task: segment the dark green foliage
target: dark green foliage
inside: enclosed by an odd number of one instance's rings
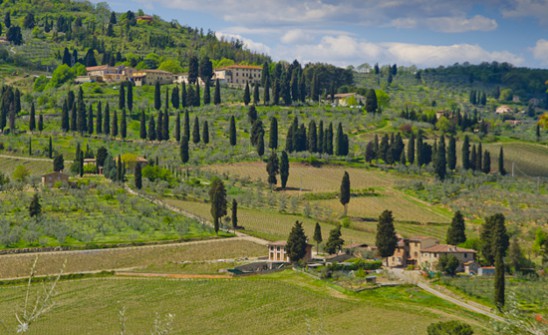
[[[476,146],[474,145],[472,145],[472,150],[470,156],[470,170],[471,168],[474,172],[477,168],[476,164],[477,162],[477,157]]]
[[[258,105],[260,103],[259,88],[259,84],[257,83],[254,84],[253,99],[253,103],[254,105]]]
[[[348,135],[344,134],[342,126],[342,123],[339,123],[338,126],[337,130],[336,143],[336,152],[335,152],[337,156],[344,156],[348,155],[349,151],[349,142]]]
[[[365,160],[367,163],[371,163],[376,157],[376,153],[374,147],[374,143],[373,141],[369,141],[366,147],[365,154]]]
[[[142,189],[142,167],[140,162],[138,163],[137,164],[135,168],[134,178],[134,182],[135,186],[138,190]]]
[[[287,183],[287,182],[289,175],[289,160],[288,155],[286,151],[282,151],[281,158],[280,171],[281,183],[281,187],[285,190]]]
[[[69,130],[69,112],[67,100],[65,100],[63,104],[62,110],[61,121],[61,129],[66,132],[67,131]]]
[[[237,141],[236,140],[236,128],[235,119],[233,115],[232,115],[230,119],[229,134],[230,145],[233,146],[235,146]]]
[[[108,102],[107,103],[105,107],[104,116],[103,133],[107,135],[111,134],[110,133],[110,110]]]
[[[317,244],[317,253],[319,250],[319,245],[323,240],[321,231],[321,227],[319,223],[317,222],[316,222],[313,239]]]
[[[238,223],[237,212],[238,204],[235,198],[232,200],[231,215],[231,220],[234,231],[238,227]]]
[[[311,153],[318,152],[318,151],[317,130],[315,121],[311,120],[309,123],[307,141],[307,145],[308,149]]]
[[[270,124],[269,143],[269,148],[274,150],[278,148],[278,123],[276,117],[272,116]]]
[[[8,30],[6,34],[6,37],[7,41],[15,45],[22,45],[23,43],[23,38],[21,30],[21,28],[17,26],[11,26]]]
[[[78,129],[78,125],[77,106],[78,105],[74,104],[71,110],[70,125],[70,130],[73,131],[77,131]]]
[[[189,160],[189,142],[187,137],[185,136],[184,135],[181,139],[180,144],[180,153],[181,159],[183,163],[187,163]]]
[[[499,154],[498,163],[498,171],[500,175],[506,175],[506,171],[504,167],[504,154],[503,147],[501,146]]]
[[[151,115],[149,119],[148,130],[148,139],[151,141],[153,141],[157,139],[156,126],[154,118],[155,117]]]
[[[413,133],[412,133],[408,143],[407,158],[407,160],[411,166],[415,161],[415,137]]]
[[[39,115],[38,124],[38,129],[41,133],[43,131],[44,127],[44,122],[43,115],[41,114]]]
[[[486,150],[485,149],[484,154],[483,161],[482,170],[484,173],[489,174],[491,170],[491,163],[490,152]]]
[[[119,108],[120,110],[125,109],[126,105],[125,98],[126,98],[125,91],[125,82],[122,82],[120,86],[119,95]]]
[[[387,257],[392,256],[396,247],[397,243],[397,239],[395,229],[393,224],[394,220],[391,211],[386,210],[379,216],[379,221],[377,226],[376,241],[376,245],[378,249],[378,252],[381,257]]]
[[[194,120],[193,130],[192,135],[192,140],[194,144],[196,144],[200,142],[200,135],[199,120],[197,116],[196,116]]]
[[[180,115],[180,112],[177,112],[176,116],[175,125],[175,139],[178,143],[180,141],[181,135]]]
[[[184,107],[188,107],[189,104],[188,99],[188,94],[186,89],[186,85],[184,81],[182,84],[181,95],[181,107],[186,108]]]
[[[482,243],[481,252],[484,258],[489,265],[493,265],[497,254],[501,254],[504,258],[509,245],[509,237],[506,231],[505,222],[505,218],[503,214],[498,213],[488,217],[486,217],[484,225],[481,228],[480,235],[480,239]]]
[[[286,246],[286,253],[289,257],[290,261],[294,263],[299,261],[306,256],[307,242],[307,238],[303,229],[301,221],[296,221],[294,226],[289,234]]]
[[[469,139],[468,135],[465,135],[462,148],[462,165],[463,169],[467,170],[471,168],[470,163],[470,148]]]
[[[218,233],[220,223],[220,219],[227,214],[227,206],[226,191],[223,183],[220,179],[216,178],[212,181],[209,192],[211,207],[210,213],[211,213],[214,223],[215,232]]]
[[[198,107],[201,105],[200,90],[200,86],[198,82],[196,82],[195,90],[194,95],[192,106]]]
[[[29,206],[29,213],[30,217],[36,217],[40,216],[41,212],[41,208],[40,199],[38,193],[34,193],[33,197]]]
[[[177,86],[174,88],[173,88],[171,96],[171,103],[174,109],[179,109],[180,104],[180,100],[179,89]]]
[[[90,102],[88,109],[88,113],[87,118],[88,122],[87,129],[89,135],[93,134],[94,130],[94,119],[93,106]]]
[[[456,163],[457,159],[456,154],[456,141],[455,137],[451,135],[449,141],[449,143],[447,153],[447,166],[449,170],[454,171],[456,167]]]
[[[258,118],[258,114],[256,109],[254,105],[253,105],[248,108],[248,115],[247,113],[249,123],[253,125],[254,123]]]
[[[280,171],[279,162],[278,157],[275,151],[272,151],[268,159],[266,167],[266,170],[268,174],[268,183],[271,187],[275,187],[276,183],[277,185],[277,180],[276,176]]]
[[[48,158],[53,158],[53,151],[52,138],[50,135],[49,139],[48,150]]]
[[[84,59],[84,65],[87,67],[92,67],[97,66],[97,63],[94,52],[94,49],[90,48],[89,48]]]
[[[342,247],[344,243],[344,241],[341,237],[341,226],[340,224],[330,231],[329,237],[326,243],[325,247],[325,251],[329,253],[330,254],[334,254],[342,250]]]
[[[103,121],[102,104],[100,101],[97,106],[97,110],[96,127],[96,133],[98,134],[102,134],[103,130]]]
[[[113,112],[113,115],[111,127],[111,135],[114,137],[118,136],[118,121],[117,112],[115,109]]]
[[[442,181],[445,180],[447,172],[446,154],[445,145],[445,139],[443,135],[442,135],[440,139],[435,162],[435,173],[438,179]]]
[[[467,324],[461,321],[457,321],[453,320],[453,321],[442,322],[438,322],[430,324],[427,329],[427,334],[430,335],[473,335],[473,331],[471,327]]]
[[[263,99],[264,105],[268,105],[270,102],[270,80],[267,76],[267,78],[264,85],[264,97]]]
[[[253,124],[251,130],[250,139],[251,145],[256,146],[258,142],[259,137],[264,136],[264,129],[263,124],[261,120],[256,120]]]
[[[190,139],[190,125],[189,114],[188,110],[185,110],[183,124],[183,131],[182,136],[184,136],[188,138],[186,139]]]
[[[162,104],[161,99],[161,92],[160,83],[157,81],[155,84],[154,102],[154,106],[156,110],[160,110]]]
[[[495,257],[495,281],[494,285],[495,287],[494,294],[494,298],[495,304],[498,310],[501,312],[505,304],[505,266],[502,253],[497,253]]]
[[[209,81],[212,77],[214,73],[213,70],[212,62],[210,61],[209,57],[206,56],[201,59],[199,63],[199,73],[200,77],[204,83]]]
[[[379,147],[378,146],[379,149],[376,156],[379,158],[381,158],[386,164],[389,160],[388,156],[389,150],[389,138],[387,134],[385,134],[381,140]]]
[[[208,144],[210,140],[209,137],[209,131],[208,122],[206,119],[203,124],[202,136],[202,140],[204,144]]]
[[[126,108],[122,109],[122,113],[120,125],[120,132],[122,139],[125,139],[127,135],[127,121]]]
[[[367,93],[366,97],[366,101],[365,108],[368,113],[376,113],[378,110],[378,104],[376,94],[374,89],[370,89]]]
[[[476,157],[475,169],[479,171],[482,171],[483,169],[483,152],[482,145],[481,141],[478,145],[478,147]]]
[[[265,151],[264,138],[264,133],[261,133],[258,139],[257,144],[256,146],[258,155],[261,157],[263,156]]]
[[[145,139],[147,138],[146,121],[146,117],[144,111],[145,110],[141,110],[140,117],[140,137],[141,139]]]
[[[36,126],[35,108],[35,106],[34,102],[32,102],[31,107],[29,119],[29,129],[31,132],[35,130]]]
[[[461,212],[457,211],[454,215],[450,227],[448,228],[446,240],[447,244],[453,245],[457,245],[466,241],[465,227],[465,223],[464,218]]]
[[[213,102],[216,106],[217,105],[221,104],[221,91],[219,79],[216,79],[215,83],[214,98]]]
[[[189,84],[193,84],[196,83],[199,75],[199,61],[197,57],[196,56],[192,56],[189,60],[188,80]]]
[[[210,86],[210,81],[208,78],[205,82],[204,93],[203,101],[204,105],[208,105],[211,103]]]
[[[156,125],[156,134],[157,140],[161,141],[164,140],[163,135],[163,129],[164,123],[162,110],[158,111],[158,115]]]
[[[343,216],[346,216],[347,212],[347,206],[350,200],[351,193],[350,184],[349,174],[345,171],[341,182],[339,197],[339,200],[344,207],[344,212]]]
[[[54,172],[59,172],[64,170],[64,159],[62,154],[57,154],[54,159],[53,162],[53,168]]]
[[[162,139],[166,141],[169,140],[170,136],[169,131],[169,113],[167,109],[167,107],[164,112],[164,114],[162,126]]]
[[[246,106],[250,103],[251,99],[250,94],[250,90],[249,85],[246,81],[245,89],[244,90],[243,101]]]
[[[10,28],[11,26],[11,13],[8,9],[8,11],[6,11],[4,18],[4,25],[7,27],[5,28]]]
[[[437,266],[439,271],[441,271],[447,274],[447,275],[454,276],[459,265],[459,260],[453,255],[449,254],[442,254],[439,259],[438,265]]]
[[[108,155],[108,151],[104,146],[100,146],[102,147],[98,148],[96,156],[96,163],[98,168],[104,166]]]

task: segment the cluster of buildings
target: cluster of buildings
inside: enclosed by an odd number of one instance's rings
[[[76,78],[75,83],[95,82],[116,83],[127,81],[133,82],[136,86],[151,85],[155,85],[157,81],[161,85],[172,84],[188,83],[188,74],[175,74],[166,71],[149,69],[137,70],[133,68],[124,66],[117,66],[101,65],[86,68],[87,74]],[[244,86],[246,83],[253,84],[261,82],[262,67],[258,66],[242,65],[232,65],[216,69],[214,72],[213,80],[219,80],[221,84],[227,84],[233,86]],[[199,80],[199,84],[204,85],[203,81]]]

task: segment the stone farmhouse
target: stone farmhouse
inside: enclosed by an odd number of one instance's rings
[[[261,82],[262,66],[236,65],[231,65],[225,67],[219,68],[215,70],[215,79],[219,79],[221,83],[222,82],[231,85],[242,86],[247,83],[252,84]]]
[[[86,67],[87,77],[78,77],[78,82],[93,82],[91,81],[110,83],[119,83],[125,81],[130,81],[134,82],[136,86],[149,85],[153,85],[158,81],[162,85],[174,83],[175,76],[170,72],[158,70],[136,70],[132,68],[123,66],[116,66],[100,65],[102,66]]]
[[[284,262],[289,263],[290,261],[289,256],[286,252],[286,248],[287,242],[285,241],[277,241],[268,244],[268,248],[269,252],[268,260],[272,262]],[[306,253],[305,257],[302,259],[306,262],[312,260],[312,245],[307,243]]]

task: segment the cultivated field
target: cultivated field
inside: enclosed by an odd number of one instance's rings
[[[472,324],[477,334],[481,334],[487,323],[483,319],[412,287],[387,288],[348,295],[335,289],[329,284],[289,271],[272,275],[239,279],[185,280],[142,278],[103,278],[67,281],[59,283],[59,292],[55,306],[45,317],[34,324],[28,334],[113,334],[120,331],[119,310],[125,307],[126,331],[132,334],[145,334],[150,332],[157,312],[161,318],[168,313],[173,314],[173,334],[303,334],[309,331],[331,334],[363,334],[365,329],[371,334],[424,334],[428,324],[441,320],[458,319]],[[9,330],[15,328],[14,312],[24,297],[24,287],[20,286],[0,287],[0,318]]]

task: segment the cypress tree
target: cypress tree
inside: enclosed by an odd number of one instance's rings
[[[88,110],[88,124],[87,128],[88,134],[92,135],[94,131],[94,116],[92,104],[90,102]]]
[[[119,108],[120,110],[125,109],[126,104],[125,101],[125,82],[122,82],[120,86],[119,95]]]
[[[299,261],[304,258],[306,254],[307,242],[307,238],[302,227],[302,222],[296,221],[294,226],[291,231],[288,238],[286,246],[286,252],[289,257],[290,261],[294,263]]]
[[[237,212],[238,204],[235,198],[232,201],[231,216],[231,220],[234,231],[238,228],[238,223]]]
[[[329,155],[333,155],[333,126],[331,122],[330,122],[326,136],[326,146],[327,150],[326,151]]]
[[[276,150],[278,146],[278,125],[276,117],[272,116],[270,124],[269,143],[269,148],[273,150]]]
[[[110,110],[108,102],[107,102],[105,107],[104,116],[103,133],[107,135],[111,134],[110,133]]]
[[[504,156],[503,147],[501,146],[500,148],[498,160],[498,170],[500,175],[505,175],[506,173],[506,171],[504,167]]]
[[[145,110],[141,110],[140,117],[140,137],[141,139],[145,139],[147,138],[146,123],[146,117],[144,111]]]
[[[264,93],[264,97],[263,99],[264,105],[268,105],[270,102],[270,80],[268,76],[266,80],[265,79]]]
[[[196,85],[194,101],[193,106],[199,107],[201,105],[200,90],[200,86],[198,81],[196,81]]]
[[[43,116],[41,113],[39,116],[38,124],[38,128],[39,132],[42,132],[44,128],[44,123]]]
[[[462,151],[462,165],[463,169],[467,170],[471,168],[470,163],[470,148],[469,139],[468,135],[465,135],[463,142]]]
[[[156,125],[156,136],[157,140],[161,141],[164,140],[163,135],[163,128],[164,124],[163,115],[162,111],[158,111],[158,115]]]
[[[277,180],[276,175],[280,172],[280,168],[279,161],[277,155],[275,151],[272,151],[268,159],[266,167],[266,170],[268,174],[268,184],[272,187],[270,188],[274,188],[277,183]]]
[[[447,154],[447,163],[449,170],[453,171],[456,167],[456,159],[457,161],[456,152],[456,141],[455,137],[451,134],[449,141],[448,149]]]
[[[141,188],[142,190],[142,167],[140,162],[138,163],[137,163],[135,168],[134,179],[135,187],[140,190]]]
[[[29,137],[28,148],[29,156],[32,156],[32,141],[31,137]]]
[[[183,131],[182,136],[186,136],[188,140],[190,137],[190,126],[189,115],[188,110],[185,110],[183,127]]]
[[[188,106],[187,93],[186,86],[185,82],[182,83],[181,94],[181,107],[185,108],[186,107]]]
[[[495,280],[494,287],[495,285],[494,296],[495,304],[498,310],[501,312],[505,304],[505,268],[504,261],[502,255],[497,254],[495,258]]]
[[[180,152],[182,163],[187,163],[189,160],[189,142],[187,137],[185,136],[184,135],[181,139],[180,146]]]
[[[208,144],[209,142],[209,131],[208,122],[206,119],[203,124],[202,136],[202,140],[204,144]]]
[[[38,193],[35,193],[29,206],[29,213],[30,217],[36,217],[40,216],[41,212],[41,206]]]
[[[367,92],[366,97],[366,101],[365,108],[367,112],[367,113],[371,113],[375,114],[378,110],[378,104],[375,89],[371,89]]]
[[[210,187],[209,193],[211,205],[211,209],[210,211],[212,215],[214,223],[214,228],[217,234],[219,228],[220,222],[220,218],[227,214],[227,208],[226,191],[223,183],[219,178],[215,178],[211,184],[211,189]]]
[[[29,129],[31,132],[35,130],[36,126],[35,110],[35,106],[33,101],[31,104],[30,116],[29,121]]]
[[[319,244],[323,241],[322,236],[320,224],[317,222],[316,222],[313,239],[317,244],[317,254],[319,251]]]
[[[423,165],[424,165],[425,158],[424,157],[424,152],[423,147],[424,145],[423,140],[422,133],[419,131],[417,139],[417,146],[416,150],[417,154],[417,166],[420,167]]]
[[[78,93],[77,105],[78,111],[78,129],[80,133],[81,134],[83,134],[86,130],[87,132],[87,125],[88,125],[87,121],[86,108],[83,95],[83,91],[82,87],[80,87]]]
[[[245,87],[244,91],[243,100],[245,106],[247,106],[250,102],[251,101],[250,94],[250,90],[248,82],[247,81]]]
[[[53,151],[52,142],[52,138],[50,135],[49,139],[48,152],[48,158],[53,158]]]
[[[189,107],[190,106],[195,106],[195,100],[194,102],[195,96],[195,94],[193,86],[189,84],[188,88],[186,91],[186,101]]]
[[[446,242],[451,245],[457,245],[466,241],[465,227],[465,223],[464,218],[461,212],[457,211],[454,215],[450,226],[447,231]]]
[[[161,106],[161,92],[160,85],[159,81],[156,81],[155,86],[154,102],[154,106],[156,110],[160,110]]]
[[[259,84],[257,83],[256,82],[254,86],[253,99],[253,103],[254,105],[258,105],[260,103],[259,92]]]
[[[236,138],[236,127],[234,115],[232,115],[230,119],[229,134],[230,145],[233,146],[235,146],[237,141]]]
[[[114,137],[118,136],[118,122],[117,113],[115,109],[113,112],[113,115],[111,129],[111,135]]]
[[[127,83],[126,81],[127,91],[127,107],[131,113],[133,110],[133,83],[128,81]]]
[[[162,132],[162,136],[163,140],[167,141],[170,137],[169,128],[169,113],[167,109],[167,107],[164,112],[163,123]]]
[[[486,150],[484,152],[483,164],[482,162],[482,171],[487,174],[489,174],[491,171],[491,163],[490,152]]]
[[[288,155],[286,151],[282,151],[281,157],[280,170],[281,186],[284,191],[286,188],[287,182],[289,175],[289,160]]]
[[[470,167],[474,172],[477,168],[476,164],[477,162],[477,155],[475,143],[473,146],[472,144],[472,149],[470,157]]]
[[[479,171],[482,171],[483,166],[483,162],[482,157],[483,159],[483,153],[482,144],[481,141],[478,145],[476,156],[476,160],[475,169]]]
[[[178,143],[180,141],[181,135],[180,117],[180,112],[177,112],[175,124],[175,139]]]
[[[310,153],[318,152],[317,142],[317,131],[316,124],[314,120],[309,121],[308,134],[308,149]]]
[[[275,105],[279,105],[280,93],[280,83],[278,79],[274,79],[274,80],[272,88],[272,93],[273,97],[272,104]]]
[[[376,246],[377,246],[379,255],[384,258],[389,257],[393,255],[397,244],[397,238],[393,222],[394,222],[393,216],[391,211],[386,210],[380,215],[377,227],[376,240]]]
[[[447,167],[446,158],[445,139],[443,135],[442,135],[439,142],[435,164],[435,170],[437,178],[442,181],[445,180],[446,175],[447,173],[446,169]]]
[[[221,92],[219,79],[216,79],[215,85],[214,96],[214,104],[217,105],[221,104]]]
[[[73,106],[71,110],[70,129],[72,131],[77,131],[78,129],[78,125],[77,120],[78,122],[77,112],[77,108],[76,104],[73,104]]]
[[[324,250],[330,254],[336,254],[336,253],[341,251],[344,243],[344,241],[341,237],[341,226],[339,223],[335,228],[330,231],[329,237],[325,245],[325,246]]]
[[[211,103],[210,88],[210,81],[208,78],[205,82],[204,93],[204,95],[203,99],[204,105],[208,105]]]
[[[165,99],[165,104],[164,104],[166,112],[169,108],[169,87],[166,88]]]
[[[350,200],[351,193],[350,188],[350,182],[349,175],[345,170],[343,177],[340,188],[339,200],[344,207],[344,211],[343,216],[347,216],[347,206]]]
[[[195,116],[192,135],[192,140],[194,144],[196,144],[200,142],[200,135],[199,120],[197,116]]]
[[[320,120],[318,129],[317,142],[317,152],[322,153],[324,153],[324,147],[323,143],[324,139],[324,127],[323,120]]]
[[[102,104],[100,101],[97,106],[97,110],[96,127],[96,133],[98,134],[102,134],[103,126]]]
[[[127,135],[127,123],[126,108],[122,109],[122,113],[120,125],[120,131],[122,139],[125,139]]]
[[[260,134],[258,138],[257,145],[257,152],[260,157],[262,157],[264,154],[265,149],[264,140],[264,132],[260,133]]]
[[[63,155],[61,154],[57,154],[54,159],[53,162],[53,168],[54,172],[59,172],[64,170],[64,162]]]
[[[173,88],[171,96],[171,101],[173,108],[178,109],[179,109],[180,103],[179,89],[177,86]]]
[[[150,141],[153,141],[157,139],[156,129],[155,120],[153,115],[151,115],[149,119],[148,132],[148,137]]]
[[[412,133],[408,143],[407,158],[407,160],[411,166],[415,161],[415,137],[413,133]]]

